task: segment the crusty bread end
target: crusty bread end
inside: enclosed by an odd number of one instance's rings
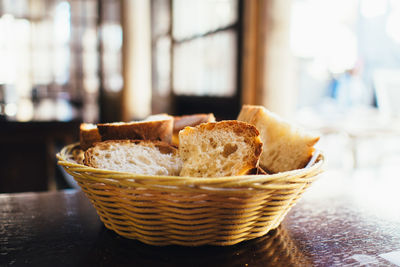
[[[156,140],[171,143],[173,126],[173,116],[167,116],[161,115],[156,117],[150,117],[146,120],[142,121],[122,122],[107,123],[103,123],[97,124],[98,129],[103,141],[104,140],[120,140],[124,139],[137,140]]]
[[[314,152],[314,145],[319,139],[319,137],[308,133],[284,120],[277,115],[269,111],[262,106],[244,105],[238,117],[238,120],[247,122],[257,127],[260,133],[263,144],[263,151],[261,155],[260,164],[261,167],[270,173],[274,173],[298,169],[305,167]]]
[[[92,146],[94,142],[99,142],[101,141],[101,137],[98,130],[97,126],[95,124],[87,123],[81,123],[80,126],[80,146],[82,150],[85,150]]]

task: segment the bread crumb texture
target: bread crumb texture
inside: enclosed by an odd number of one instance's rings
[[[159,141],[125,140],[111,140],[97,143],[85,152],[85,164],[92,167],[110,170],[148,175],[179,175],[182,163],[179,157],[177,149],[167,143]]]
[[[275,173],[293,170],[303,168],[309,161],[314,151],[314,145],[319,139],[319,137],[306,132],[306,131],[297,127],[281,118],[277,115],[269,111],[262,106],[244,105],[238,117],[238,120],[250,123],[255,126],[256,126],[260,133],[263,144],[263,150],[260,161],[260,166],[271,173]]]
[[[181,176],[200,177],[219,177],[241,175],[245,174],[253,168],[257,168],[262,149],[262,143],[257,129],[250,124],[238,121],[221,121],[215,122],[204,123],[194,127],[187,127],[179,132],[179,153],[183,163],[182,169],[180,173]]]

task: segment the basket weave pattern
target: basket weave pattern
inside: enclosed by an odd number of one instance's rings
[[[215,245],[231,245],[247,240],[262,236],[279,226],[284,217],[322,170],[323,158],[321,154],[315,164],[308,168],[271,175],[256,175],[216,178],[203,178],[160,176],[149,176],[98,169],[89,167],[76,163],[73,159],[73,151],[78,146],[75,144],[64,147],[57,155],[59,165],[63,166],[66,171],[73,176],[92,203],[106,227],[127,238],[136,239],[150,245],[168,245],[172,244],[188,246],[197,246],[206,244]]]

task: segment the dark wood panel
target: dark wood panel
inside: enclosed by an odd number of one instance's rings
[[[192,114],[199,113],[214,113],[217,120],[228,119],[235,119],[239,113],[241,107],[240,105],[240,101],[238,97],[210,97],[202,96],[204,97],[181,96],[174,96],[173,101],[173,114],[178,115]]]
[[[3,153],[0,153],[0,193],[9,192],[43,191],[47,190],[48,179],[47,181],[48,173],[47,174],[48,163],[45,143],[44,145],[37,142],[23,142],[19,143],[11,142],[12,143],[1,144],[0,149]]]
[[[80,121],[66,122],[26,122],[0,121],[0,193],[22,192],[35,191],[45,191],[49,189],[49,183],[56,184],[56,178],[62,178],[57,176],[55,155],[58,149],[67,144],[78,141]]]

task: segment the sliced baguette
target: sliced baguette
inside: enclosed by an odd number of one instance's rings
[[[263,145],[263,150],[260,161],[260,166],[268,172],[273,173],[288,171],[305,167],[312,155],[314,150],[314,146],[319,139],[319,137],[310,134],[301,129],[294,126],[268,110],[262,106],[244,105],[237,119],[251,124],[257,127],[260,132]]]
[[[194,127],[186,127],[179,132],[179,153],[183,163],[182,169],[180,173],[181,176],[202,177],[219,177],[241,175],[246,174],[251,170],[258,167],[259,158],[262,151],[262,143],[257,129],[253,126],[247,123],[236,121],[221,121],[215,122],[204,123]]]
[[[172,139],[172,144],[176,145],[177,147],[179,144],[179,131],[183,129],[187,126],[189,126],[193,127],[198,125],[202,123],[211,122],[215,122],[215,117],[213,113],[203,114],[204,113],[200,113],[198,114],[187,115],[179,116],[174,116],[173,134]]]
[[[71,151],[72,157],[72,161],[73,159],[76,163],[80,164],[84,164],[84,152],[86,152],[79,147],[77,147],[75,148]]]
[[[182,163],[179,157],[177,149],[169,144],[161,141],[135,140],[110,140],[96,143],[85,152],[85,157],[84,161],[85,165],[97,168],[148,175],[179,175]]]
[[[97,126],[95,124],[87,123],[81,123],[80,126],[80,146],[82,150],[85,150],[92,146],[94,142],[99,142],[101,141],[101,137],[98,130]]]
[[[173,117],[166,115],[158,115],[153,117],[150,117],[143,121],[124,122],[104,123],[97,124],[98,129],[101,136],[102,140],[120,140],[124,139],[137,140],[156,140],[171,143],[173,126]]]

